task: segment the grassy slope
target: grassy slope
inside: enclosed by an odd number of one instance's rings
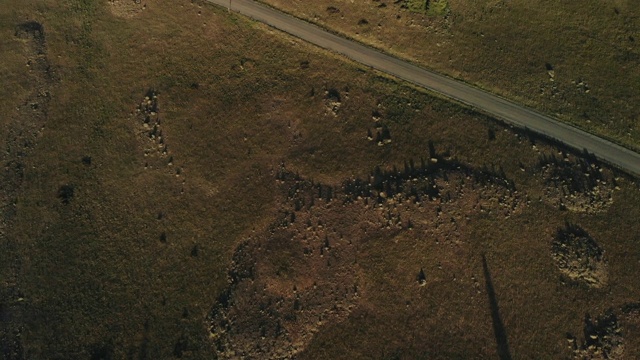
[[[28,358],[85,358],[104,349],[112,349],[115,359],[127,356],[152,359],[172,357],[177,341],[187,338],[189,358],[211,358],[204,319],[226,281],[226,270],[234,245],[253,229],[262,229],[273,216],[273,170],[282,160],[307,177],[335,184],[350,176],[367,174],[375,165],[389,166],[426,156],[428,139],[472,165],[498,164],[524,188],[540,191],[536,180],[520,172],[519,163],[532,167],[538,156],[527,143],[483,118],[361,70],[324,53],[216,9],[184,2],[156,1],[134,19],[113,18],[103,2],[87,0],[12,3],[6,0],[0,8],[2,48],[20,50],[12,36],[14,24],[27,18],[44,22],[49,56],[61,79],[54,87],[47,126],[28,160],[26,178],[18,204],[18,215],[12,234],[20,243],[18,255],[24,259],[20,275],[27,317],[23,339]],[[496,228],[494,217],[479,221],[468,240],[482,239],[471,251],[466,272],[480,274],[479,251],[488,251],[514,354],[536,353],[540,345],[530,342],[531,328],[550,330],[551,325],[578,333],[584,313],[638,298],[632,274],[636,272],[638,253],[625,251],[635,241],[631,218],[638,213],[638,191],[625,185],[619,197],[633,200],[618,203],[602,216],[582,216],[558,213],[542,204],[523,216]],[[465,305],[465,298],[438,297],[422,292],[409,300],[426,302],[407,316],[387,311],[402,302],[389,296],[399,289],[408,297],[415,285],[409,282],[398,284],[388,277],[386,268],[405,274],[431,261],[426,242],[422,253],[391,246],[368,248],[367,280],[382,288],[346,322],[330,326],[312,342],[307,357],[379,356],[401,350],[410,355],[450,348],[451,354],[492,354],[493,348],[476,341],[466,345],[468,325],[482,334],[490,331],[484,318],[463,326],[427,316],[441,305],[457,324],[488,308],[480,296],[458,316],[455,305]],[[576,288],[561,292],[548,255],[529,262],[531,250],[546,251],[548,237],[566,218],[587,224],[613,258],[628,258],[629,262],[615,262],[616,285],[610,294]],[[175,164],[145,171],[143,151],[148,145],[132,112],[150,86],[159,90],[162,127]],[[24,94],[24,63],[12,51],[2,61],[3,88],[0,105],[7,114]],[[394,142],[380,148],[365,139],[367,129],[373,127],[370,114],[381,102]],[[336,87],[344,97],[338,118],[326,114],[323,90]],[[564,352],[563,333],[549,332],[542,342],[552,355]],[[75,186],[75,198],[66,206],[55,195],[62,183]],[[531,307],[555,320],[545,327],[543,320],[520,315]],[[534,223],[521,244],[510,242],[524,223]],[[456,288],[442,281],[442,292],[456,297]],[[489,126],[498,131],[493,143],[486,138]],[[412,332],[416,328],[428,329],[423,338]],[[82,164],[83,156],[92,156],[91,166]],[[308,70],[300,67],[302,60],[311,61]],[[165,244],[158,239],[163,231],[168,236]],[[189,255],[198,244],[198,257]],[[395,267],[402,258],[406,267]],[[523,278],[520,272],[537,274]],[[610,228],[610,218],[619,223]],[[176,166],[183,170],[176,178]]]
[[[638,149],[640,145],[640,117],[636,99],[640,96],[640,71],[637,65],[640,54],[638,43],[640,39],[640,14],[637,8],[625,1],[539,2],[534,6],[523,0],[503,2],[451,1],[447,18],[416,13],[400,8],[402,2],[324,1],[310,3],[294,0],[265,0],[264,2],[415,62],[539,109],[585,129]],[[555,71],[553,83],[547,73],[546,64],[550,64]],[[338,13],[326,11],[329,6],[339,9]],[[366,25],[362,25],[361,19],[367,19]]]

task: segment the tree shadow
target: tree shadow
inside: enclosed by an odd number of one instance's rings
[[[511,360],[512,358],[510,353],[506,331],[499,312],[499,308],[492,281],[485,255],[483,254],[482,256],[484,275],[486,283],[486,288],[489,300],[492,319],[498,354],[501,360]]]

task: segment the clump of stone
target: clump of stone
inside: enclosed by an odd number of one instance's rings
[[[623,359],[623,340],[622,331],[618,321],[617,317],[613,311],[609,310],[608,312],[594,319],[588,314],[585,317],[584,332],[584,339],[580,345],[574,336],[570,335],[568,337],[569,345],[573,350],[574,359]]]
[[[560,208],[576,212],[595,213],[606,210],[613,202],[613,193],[616,186],[614,178],[610,179],[604,170],[592,159],[586,158],[575,158],[564,153],[561,158],[553,156],[543,156],[540,161],[540,172],[546,185],[544,198],[548,202]]]
[[[168,155],[168,149],[163,132],[161,128],[161,120],[159,116],[158,94],[154,89],[149,89],[144,98],[137,107],[136,111],[142,127],[142,133],[146,135],[145,137],[150,141],[150,145],[146,147],[144,153],[145,157],[157,155],[164,157]]]
[[[567,226],[558,230],[552,244],[552,255],[560,272],[571,280],[577,282],[585,284],[591,287],[599,288],[607,283],[608,273],[603,249],[597,243],[588,233],[577,225],[567,224]]]
[[[337,116],[339,110],[342,105],[342,97],[339,91],[336,88],[332,88],[325,91],[325,105],[327,109],[327,112],[332,114],[333,116]]]

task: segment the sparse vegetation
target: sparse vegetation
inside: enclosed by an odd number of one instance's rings
[[[146,359],[231,357],[293,354],[299,359],[382,358],[496,358],[491,309],[483,281],[483,253],[491,267],[492,286],[513,355],[565,358],[575,354],[567,345],[567,334],[586,334],[584,313],[603,314],[614,306],[615,323],[605,316],[590,319],[596,339],[575,342],[583,350],[596,343],[611,354],[633,354],[640,346],[637,317],[640,257],[636,250],[640,195],[636,181],[573,153],[502,126],[486,117],[398,83],[220,9],[189,1],[127,2],[124,14],[114,7],[125,2],[89,0],[28,0],[0,5],[1,58],[0,123],[3,168],[0,228],[0,339],[4,358],[129,358]],[[565,280],[551,252],[558,232],[568,223],[581,225],[606,256],[607,279],[599,288]],[[324,4],[317,13],[335,17],[352,14],[351,2],[339,2],[333,15]],[[559,80],[563,62],[551,58],[537,63],[548,83],[544,62],[550,61]],[[584,211],[571,199],[583,196],[595,211]],[[349,21],[366,18],[373,29],[380,19],[365,12]],[[607,344],[604,336],[618,327],[625,330]],[[458,6],[451,2],[451,14],[432,21],[452,21]],[[586,237],[572,232],[560,239],[577,241]],[[603,197],[590,197],[594,187],[602,190]],[[421,15],[401,12],[402,21]],[[593,94],[595,81],[584,77]]]

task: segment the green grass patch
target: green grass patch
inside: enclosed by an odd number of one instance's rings
[[[426,7],[427,11],[426,11],[428,15],[433,16],[445,16],[448,14],[449,10],[448,0],[428,0],[427,3]]]
[[[421,13],[426,14],[430,16],[446,16],[449,11],[449,6],[447,0],[406,0],[406,5],[410,12]]]
[[[406,5],[409,10],[413,12],[420,13],[424,13],[425,11],[426,13],[428,0],[406,0]]]

